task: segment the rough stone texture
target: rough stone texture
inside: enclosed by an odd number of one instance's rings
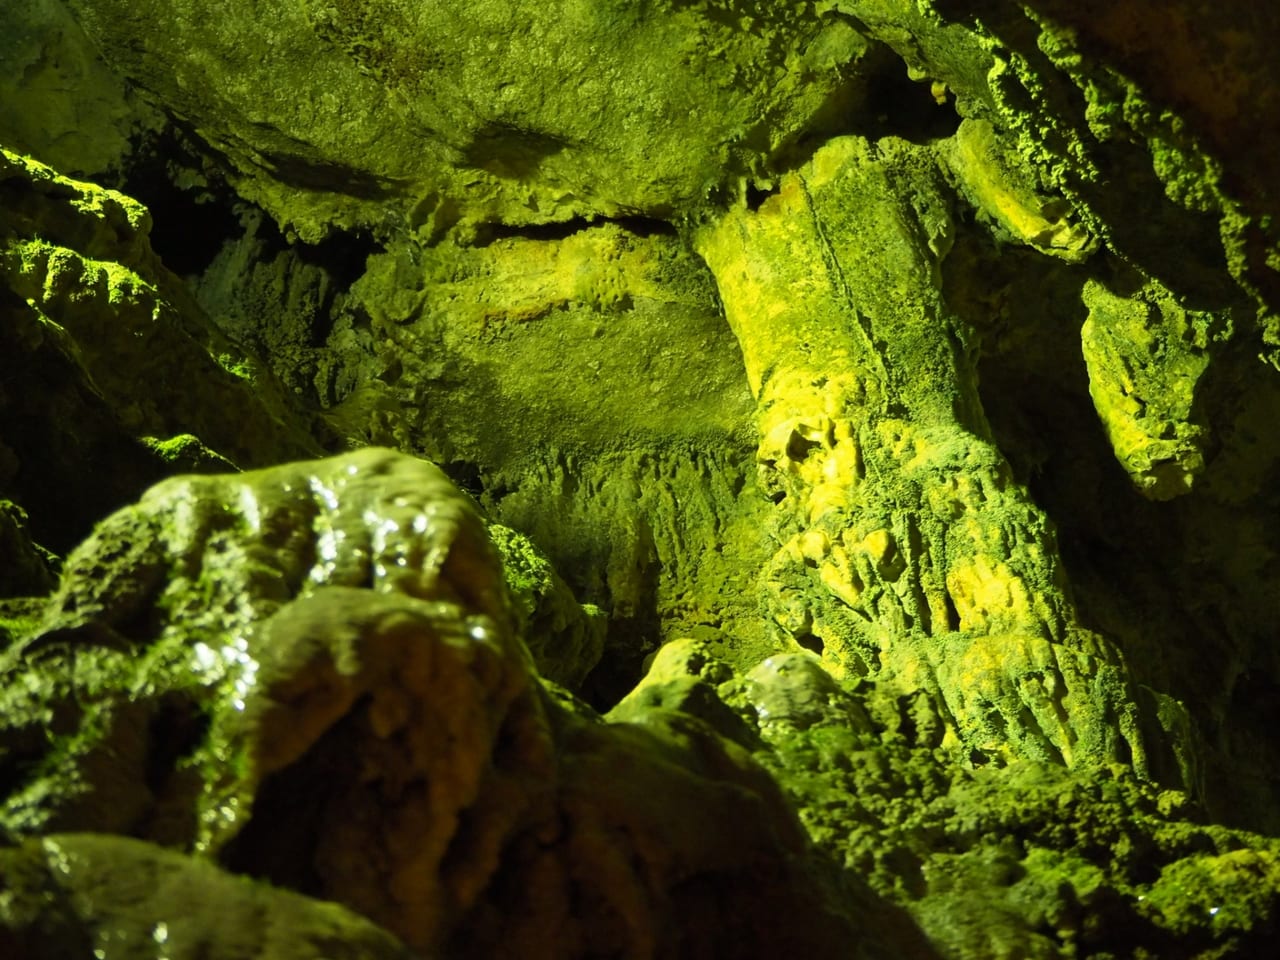
[[[476,498],[507,569],[478,578],[513,601],[487,647],[468,638],[464,603],[372,589],[374,578],[319,587],[312,578],[327,516],[370,551],[387,501],[359,484],[342,497],[378,503],[369,522],[304,490],[267,495],[281,526],[251,537],[241,493],[260,480],[180,481],[158,496],[222,497],[187,540],[133,512],[75,559],[55,602],[19,595],[0,604],[8,668],[2,790],[13,829],[36,834],[56,823],[138,834],[206,856],[312,894],[330,889],[419,944],[486,957],[517,941],[553,956],[792,956],[843,937],[847,954],[965,957],[1263,956],[1274,933],[1280,824],[1279,595],[1280,238],[1272,126],[1280,23],[1269,4],[829,0],[767,4],[712,0],[462,4],[23,0],[1,14],[0,140],[122,194],[64,179],[16,155],[5,159],[6,290],[0,302],[0,493],[31,519],[11,542],[23,594],[47,588],[24,564],[74,545],[95,521],[171,471],[276,463],[305,450],[383,444],[439,463],[408,485],[442,491],[444,474]],[[427,730],[454,729],[459,752],[415,753]],[[250,661],[279,702],[238,695]],[[412,666],[419,647],[432,650],[445,690]],[[264,775],[235,760],[263,749],[283,765]],[[155,339],[125,344],[151,304]],[[29,268],[52,246],[56,285]],[[252,807],[247,821],[217,813],[232,801]],[[185,392],[157,390],[178,370]]]
[[[123,78],[108,68],[65,5],[57,0],[7,0],[3,32],[0,36],[0,100],[6,107],[0,114],[0,144],[47,163],[67,175],[87,177],[120,172],[139,134],[163,125],[163,114],[140,103]]]
[[[685,713],[653,708],[618,726],[560,706],[536,680],[495,551],[468,499],[432,464],[372,447],[340,458],[237,475],[177,477],[153,488],[138,504],[109,517],[73,555],[36,631],[8,651],[3,664],[5,777],[16,781],[3,810],[4,827],[20,836],[66,830],[129,834],[184,848],[238,871],[350,906],[429,954],[477,956],[753,956],[759,949],[819,956],[865,955],[857,944],[894,943],[895,933],[862,935],[825,902],[823,881],[812,873],[806,839],[775,782],[741,749]],[[787,910],[804,922],[773,927],[770,910]]]
[[[22,508],[9,501],[0,501],[0,571],[0,597],[37,596],[50,592],[55,582],[50,568],[53,557],[31,541],[28,526],[28,516]]]
[[[568,586],[558,575],[547,558],[528,537],[499,524],[488,524],[486,530],[498,553],[507,585],[511,593],[516,632],[524,638],[543,677],[570,689],[580,689],[589,674],[598,666],[603,653],[608,618],[598,606],[579,604]]]
[[[1078,627],[1058,588],[1062,578],[1051,528],[1017,485],[989,437],[964,339],[933,281],[953,230],[946,205],[928,169],[930,155],[901,143],[844,138],[827,144],[755,212],[735,210],[697,241],[719,281],[727,316],[740,341],[759,407],[763,484],[781,504],[776,537],[783,543],[761,581],[769,615],[792,641],[822,653],[853,675],[901,676],[904,694],[919,689],[936,699],[940,743],[972,754],[1093,763],[1117,759],[1146,767],[1119,653]]]
[[[30,958],[163,956],[183,960],[212,957],[254,957],[266,960],[411,960],[415,956],[388,933],[344,908],[227,874],[208,864],[134,840],[90,834],[61,834],[0,848],[0,882],[7,893],[0,911],[0,947],[7,956]]]
[[[650,11],[638,3],[525,2],[423,7],[407,0],[354,3],[241,1],[232,5],[184,0],[177,3],[67,3],[110,61],[186,120],[235,167],[241,190],[302,236],[317,239],[333,225],[407,228],[430,238],[459,222],[541,223],[583,216],[639,213],[669,216],[719,184],[726,166],[748,176],[761,157],[775,154],[826,112],[850,107],[843,70],[866,50],[865,40],[842,19],[815,20],[799,2],[770,5],[662,3]]]
[[[764,655],[755,599],[742,590],[766,555],[758,534],[754,472],[743,456],[750,448],[752,406],[737,346],[720,316],[712,275],[671,230],[607,224],[575,230],[563,239],[507,236],[475,249],[447,242],[424,250],[399,243],[368,259],[368,269],[349,290],[327,352],[335,362],[326,419],[339,434],[413,450],[440,463],[477,495],[496,520],[525,533],[544,548],[578,596],[610,613],[610,652],[592,682],[592,702],[607,707],[636,682],[642,660],[658,643],[695,629],[731,635],[746,659]],[[350,347],[356,334],[375,346],[365,352]]]
[[[92,521],[136,494],[173,467],[226,467],[228,458],[249,467],[290,451],[293,456],[316,447],[265,371],[257,383],[259,363],[210,323],[178,280],[158,261],[147,242],[151,216],[143,205],[117,192],[63,177],[44,165],[3,150],[0,155],[0,307],[3,314],[2,393],[5,427],[0,433],[0,489],[36,515],[34,530],[53,547],[66,550],[84,535]],[[101,472],[98,484],[69,484],[65,466],[70,463]]]
[[[904,703],[891,683],[868,681],[842,687],[812,653],[779,654],[742,677],[705,642],[686,640],[664,646],[643,681],[608,716],[619,721],[662,706],[693,714],[748,749],[787,786],[810,836],[852,875],[865,879],[875,893],[903,906],[941,957],[1185,956],[1252,956],[1265,954],[1277,917],[1276,841],[1203,823],[1183,792],[1161,789],[1119,765],[1096,767],[1084,778],[1057,764],[1026,760],[1003,768],[962,768],[927,742],[941,732],[928,704]],[[848,898],[854,917],[864,900],[855,893]]]

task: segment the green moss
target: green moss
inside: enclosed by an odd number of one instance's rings
[[[35,628],[39,621],[38,616],[10,616],[0,611],[0,651],[4,650],[9,644],[16,641],[29,634]]]
[[[1280,914],[1280,855],[1273,849],[1242,849],[1215,855],[1193,855],[1165,866],[1142,900],[1140,913],[1176,937],[1205,944],[1205,956],[1244,956],[1248,945],[1266,944],[1277,928]]]
[[[33,659],[16,649],[0,666],[0,673],[7,677],[0,698],[0,756],[6,759],[15,788],[5,797],[0,812],[0,825],[22,836],[38,833],[57,823],[73,826],[87,821],[76,811],[114,801],[101,793],[102,783],[95,783],[91,768],[105,769],[118,762],[111,743],[121,711],[131,710],[126,693],[137,668],[127,654],[89,646],[72,656],[41,657],[33,666],[21,671],[16,666]]]
[[[0,881],[7,894],[0,916],[0,938],[14,955],[29,957],[190,956],[213,957],[251,956],[271,960],[405,960],[410,952],[390,934],[336,903],[322,902],[223,871],[215,865],[130,838],[80,833],[63,833],[0,850]]]
[[[166,439],[151,437],[141,437],[141,442],[165,462],[179,469],[215,471],[222,470],[234,470],[235,466],[228,460],[209,448],[192,434],[180,434]]]
[[[505,579],[515,601],[522,619],[527,623],[533,619],[541,598],[551,590],[557,578],[550,563],[542,553],[536,549],[530,540],[511,529],[497,524],[490,524],[487,531],[498,550],[502,560]]]
[[[250,384],[254,383],[256,376],[256,364],[247,357],[234,355],[224,352],[219,354],[216,358],[218,365],[233,376]]]
[[[518,631],[533,655],[538,671],[554,682],[577,690],[603,654],[607,619],[599,608],[591,604],[579,605],[568,587],[555,571],[547,558],[529,538],[503,525],[490,523],[487,532],[496,549],[502,565],[503,575],[514,604]]]

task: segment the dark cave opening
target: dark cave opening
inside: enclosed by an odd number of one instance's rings
[[[770,157],[768,173],[779,174],[797,170],[805,165],[822,146],[836,137],[855,135],[874,141],[887,137],[897,137],[917,145],[924,145],[951,137],[958,129],[962,119],[957,109],[955,94],[943,85],[925,78],[913,79],[905,61],[886,44],[875,42],[844,87],[831,97],[810,119],[803,131],[775,151]],[[750,178],[746,188],[745,202],[753,212],[777,190]],[[848,17],[858,30],[868,36],[872,33],[854,17]],[[723,196],[707,198],[718,203],[723,201]]]
[[[954,94],[940,84],[924,79],[913,79],[909,74],[906,64],[893,53],[867,77],[866,113],[867,127],[860,132],[872,139],[894,135],[915,144],[925,144],[952,136],[959,128],[961,118],[956,109]]]
[[[291,252],[303,263],[321,268],[330,278],[336,291],[345,291],[365,273],[368,258],[385,250],[384,246],[367,233],[357,231],[351,232],[336,232],[315,244],[297,242],[288,244],[273,223],[269,221],[270,227]]]
[[[820,657],[824,654],[825,644],[821,637],[811,632],[805,632],[796,635],[794,639],[799,646],[811,652]]]
[[[471,460],[455,459],[438,464],[443,471],[453,483],[466,493],[478,500],[486,493],[486,483],[479,464]]]
[[[661,635],[661,621],[654,601],[654,610],[640,612],[637,616],[610,618],[604,655],[587,676],[577,694],[586,703],[599,713],[605,714],[633,690],[645,675],[649,654],[658,646],[653,639]]]
[[[358,818],[361,812],[353,809],[362,797],[366,802],[379,791],[382,782],[365,778],[361,770],[370,737],[367,707],[371,699],[366,695],[313,743],[297,761],[263,778],[250,818],[218,854],[219,863],[230,872],[259,879],[312,896],[324,896],[325,883],[317,864],[317,854],[332,826],[334,816]],[[349,787],[359,783],[364,790]]]
[[[1263,655],[1259,640],[1274,618],[1247,593],[1224,598],[1212,567],[1248,547],[1215,540],[1230,535],[1232,509],[1216,501],[1228,487],[1232,461],[1222,453],[1243,442],[1252,455],[1276,457],[1274,439],[1233,440],[1230,417],[1204,421],[1214,439],[1206,451],[1209,466],[1191,493],[1170,501],[1148,501],[1135,488],[1115,454],[1092,398],[1080,334],[1087,312],[1079,291],[1089,272],[1063,266],[1031,253],[960,239],[944,269],[948,304],[978,331],[984,346],[976,365],[981,403],[995,441],[1018,481],[1053,523],[1068,598],[1081,626],[1115,642],[1139,686],[1157,692],[1141,697],[1145,746],[1151,774],[1168,787],[1187,789],[1215,819],[1250,829],[1272,830],[1276,815],[1264,798],[1273,786],[1229,781],[1223,775],[1242,750],[1262,757],[1275,749],[1270,743],[1207,721],[1221,708],[1219,691],[1231,662],[1193,651],[1228,650],[1257,667]],[[1243,410],[1256,359],[1220,353],[1199,392],[1204,406],[1220,411]],[[1167,727],[1162,695],[1186,707],[1192,719],[1186,732]],[[1202,783],[1183,783],[1183,750],[1195,752]],[[1241,718],[1251,709],[1238,695],[1230,710]],[[1258,729],[1258,724],[1242,723],[1240,731]],[[1271,592],[1261,579],[1253,589]],[[1035,332],[1012,336],[1013,328]],[[1190,735],[1190,745],[1175,739]]]
[[[151,213],[152,225],[149,238],[153,250],[169,270],[183,278],[202,274],[216,258],[224,243],[242,234],[241,220],[236,211],[234,196],[230,191],[208,187],[183,187],[174,181],[178,170],[200,170],[200,162],[175,134],[169,133],[157,139],[134,157],[120,186],[122,191],[145,204]]]
[[[230,245],[250,241],[257,245],[254,259],[260,262],[286,257],[303,270],[288,271],[297,277],[324,277],[313,292],[291,291],[293,301],[313,303],[314,313],[309,332],[311,347],[322,347],[336,320],[334,303],[365,271],[369,257],[386,249],[367,230],[334,231],[315,244],[289,239],[267,211],[239,198],[229,184],[204,177],[209,164],[192,137],[175,126],[138,149],[118,188],[147,205],[153,221],[149,236],[151,247],[166,267],[198,289]],[[202,303],[216,320],[226,312],[226,304]],[[228,329],[238,339],[244,331]],[[262,344],[250,343],[267,356]],[[242,287],[248,278],[240,278],[236,284]]]
[[[752,180],[746,188],[745,200],[747,208],[753,212],[757,212],[766,200],[777,193],[777,189],[765,187]]]
[[[317,349],[323,347],[337,319],[336,303],[366,271],[369,258],[384,251],[385,247],[368,233],[360,231],[334,231],[317,243],[306,243],[290,240],[266,212],[255,209],[250,230],[259,249],[258,257],[264,261],[275,261],[283,258],[292,262],[294,268],[287,271],[292,281],[309,283],[314,289],[307,295],[296,294],[288,299],[311,303],[312,308],[307,334],[308,346]]]

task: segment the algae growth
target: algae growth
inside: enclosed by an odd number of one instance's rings
[[[19,0],[0,14],[0,136],[0,869],[0,953],[267,955],[611,957],[1245,957],[1263,954],[1275,935],[1280,824],[1276,636],[1280,286],[1274,170],[1275,14],[1193,4],[843,0],[225,4],[196,0]]]

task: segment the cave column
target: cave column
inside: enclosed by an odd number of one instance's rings
[[[803,167],[782,177],[778,191],[755,210],[740,205],[699,233],[696,246],[715,274],[728,320],[742,346],[750,386],[757,400],[761,485],[777,504],[774,520],[779,549],[762,576],[761,591],[767,616],[785,636],[821,654],[832,672],[867,676],[909,700],[925,690],[937,713],[937,744],[967,748],[975,758],[1143,762],[1124,668],[1115,649],[1074,622],[1051,525],[1011,475],[983,417],[967,335],[941,298],[940,268],[952,230],[947,195],[928,148],[847,136],[828,143]]]

